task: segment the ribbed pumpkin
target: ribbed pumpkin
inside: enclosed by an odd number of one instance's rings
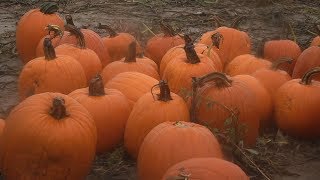
[[[137,100],[146,93],[150,91],[150,90],[154,85],[158,84],[158,80],[155,79],[147,75],[137,72],[125,72],[117,75],[105,84],[105,87],[109,89],[116,89],[120,91],[128,98],[130,106],[133,107]]]
[[[263,53],[263,58],[272,62],[278,60],[278,59],[283,57],[292,58],[293,62],[290,64],[282,64],[279,68],[286,71],[291,75],[292,73],[297,60],[301,53],[301,50],[298,44],[293,41],[289,40],[270,40],[272,41],[268,41],[264,44]]]
[[[166,82],[162,80],[159,84],[160,90],[159,94],[155,95],[151,92],[146,94],[140,98],[134,106],[126,125],[124,140],[125,147],[127,151],[133,158],[137,158],[139,151],[139,149],[146,135],[155,127],[159,124],[166,121],[189,121],[189,111],[187,106],[184,100],[179,96],[173,93],[171,93],[169,87]]]
[[[174,180],[178,179],[185,180],[213,180],[249,180],[249,178],[241,168],[235,164],[221,159],[215,158],[193,158],[178,163],[168,169],[161,180]]]
[[[294,79],[283,84],[277,91],[275,95],[275,117],[278,127],[282,130],[290,135],[303,138],[308,138],[315,139],[320,137],[320,116],[319,112],[320,100],[320,81],[313,81],[313,76],[320,73],[320,67],[316,67],[311,69],[304,75],[302,79]]]
[[[160,68],[159,73],[160,71],[160,76],[163,77],[163,73],[169,62],[172,62],[170,61],[179,55],[184,54],[185,54],[184,47],[185,46],[194,46],[195,51],[199,54],[207,55],[213,62],[215,66],[217,71],[222,71],[223,69],[221,61],[217,53],[213,51],[210,51],[208,54],[208,46],[204,44],[199,43],[193,44],[193,43],[189,36],[185,35],[184,36],[185,44],[176,46],[167,51],[165,55],[163,57],[160,64]]]
[[[59,26],[63,28],[64,23],[57,13],[58,7],[56,3],[52,2],[44,2],[40,8],[30,10],[21,17],[17,25],[16,34],[16,46],[19,57],[22,61],[25,64],[32,59],[36,58],[36,48],[41,38],[46,35],[45,27],[49,24],[54,24]]]
[[[109,34],[109,36],[105,37],[102,38],[102,39],[107,50],[111,58],[111,62],[120,60],[125,57],[128,53],[128,47],[132,41],[136,41],[135,37],[128,33],[118,33],[109,26],[107,25],[103,25],[99,23],[98,28],[101,29],[105,29]],[[135,43],[137,51],[136,52],[137,54],[141,54],[142,53],[142,49],[139,43],[137,42]]]
[[[212,128],[216,128],[223,132],[228,128],[234,129],[238,140],[243,140],[246,146],[252,146],[255,144],[258,133],[260,122],[262,120],[269,114],[271,109],[270,104],[270,97],[266,97],[269,95],[262,85],[254,77],[247,75],[238,75],[233,77],[229,77],[221,73],[216,72],[193,80],[199,89],[193,93],[192,110],[196,113],[192,115],[192,120],[208,126]],[[268,101],[265,104],[264,100]]]
[[[292,75],[293,78],[302,78],[302,77],[306,72],[312,68],[319,66],[320,66],[320,46],[311,46],[302,52],[297,61]],[[316,75],[312,78],[315,80],[316,80],[320,81],[320,75]]]
[[[232,76],[244,74],[251,74],[260,69],[265,69],[271,67],[271,65],[272,63],[268,61],[261,58],[256,57],[253,55],[249,54],[245,54],[236,57],[225,67],[225,71],[227,74]]]
[[[6,125],[0,143],[0,162],[1,172],[7,180],[28,179],[73,179],[84,180],[90,171],[92,161],[94,160],[96,147],[97,135],[95,124],[89,112],[80,104],[72,98],[60,93],[43,93],[29,97],[14,108],[9,115],[6,121]]]
[[[65,94],[69,93],[76,89],[86,87],[86,77],[83,69],[80,63],[72,57],[64,55],[60,55],[56,56],[54,49],[49,38],[46,38],[44,42],[44,47],[45,57],[40,57],[32,60],[27,63],[23,68],[20,74],[18,84],[19,95],[21,100],[23,100],[27,97],[36,94],[46,92],[59,92]]]
[[[164,71],[162,79],[167,80],[170,87],[174,93],[182,93],[186,91],[191,91],[192,77],[196,77],[201,76],[207,74],[211,72],[217,71],[214,64],[210,58],[206,56],[201,54],[197,54],[195,50],[193,45],[188,45],[184,47],[185,53],[177,56],[168,63],[166,68]]]
[[[170,167],[179,162],[192,158],[211,157],[222,158],[223,156],[218,142],[214,135],[205,127],[194,123],[186,122],[168,122],[168,121],[160,124],[151,130],[149,134],[146,136],[140,149],[137,163],[138,173],[138,180],[160,180],[164,174]]]
[[[66,30],[70,32],[76,37],[78,41],[77,45],[69,44],[62,44],[55,48],[56,53],[62,55],[67,55],[72,57],[78,61],[81,64],[86,76],[87,80],[88,83],[95,75],[101,72],[102,68],[101,62],[97,54],[92,50],[87,48],[83,33],[77,28],[74,26],[70,25],[66,25]]]
[[[5,121],[2,119],[0,119],[0,138],[2,136],[3,130],[5,126]]]
[[[78,89],[68,95],[76,100],[87,109],[92,116],[94,120],[97,127],[97,148],[96,150],[98,154],[104,153],[109,151],[116,147],[122,141],[126,123],[130,113],[130,108],[129,103],[127,99],[120,91],[113,89],[108,89],[104,88],[103,82],[101,77],[102,76],[98,75],[92,79],[88,88]]]
[[[315,28],[317,32],[318,36],[317,36],[314,38],[313,39],[310,46],[320,46],[320,25],[316,25]]]
[[[145,48],[145,56],[151,59],[156,62],[157,65],[160,66],[161,61],[166,52],[173,47],[184,43],[184,39],[174,33],[170,26],[163,24],[165,23],[160,23],[161,28],[163,32],[163,34],[158,34],[147,41],[147,44]]]
[[[150,59],[146,57],[138,58],[136,56],[136,43],[134,40],[127,48],[128,50],[129,48],[128,53],[125,58],[120,61],[115,61],[109,64],[103,69],[102,74],[104,82],[105,83],[106,83],[111,79],[118,74],[123,72],[127,72],[131,71],[138,72],[148,75],[158,80],[160,79],[159,75],[157,70],[158,68],[155,62]]]

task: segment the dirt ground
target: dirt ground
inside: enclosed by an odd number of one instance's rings
[[[303,50],[307,47],[314,36],[312,27],[314,23],[320,23],[320,0],[314,0],[165,0],[161,1],[141,0],[58,0],[60,7],[60,15],[71,14],[76,24],[81,27],[92,29],[104,36],[106,32],[95,28],[99,22],[103,24],[109,24],[117,30],[132,33],[144,45],[147,39],[153,36],[152,32],[159,33],[159,28],[157,23],[161,18],[168,22],[179,32],[190,34],[196,40],[203,33],[214,28],[212,17],[216,15],[223,19],[226,25],[230,24],[232,20],[238,16],[246,16],[245,20],[241,24],[239,28],[249,33],[253,44],[253,53],[255,52],[260,41],[264,38],[274,38],[281,35],[283,23],[288,21],[294,32],[289,35],[289,39],[295,39]],[[265,179],[263,173],[271,179],[282,180],[315,180],[320,179],[320,141],[308,142],[287,137],[280,134],[271,133],[262,135],[256,148],[245,152],[250,159],[243,158],[243,154],[234,156],[234,162],[238,164],[254,179]],[[17,21],[26,11],[39,5],[42,1],[36,0],[1,0],[0,5],[0,50],[0,118],[5,118],[13,107],[18,103],[17,86],[17,79],[22,66],[15,50],[15,29]],[[120,147],[112,153],[98,157],[87,180],[98,180],[102,179],[117,180],[135,179],[135,163],[127,158],[124,149]]]

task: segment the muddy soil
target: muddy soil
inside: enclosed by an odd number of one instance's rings
[[[60,15],[71,14],[77,26],[94,30],[102,36],[106,35],[104,31],[96,28],[98,23],[109,24],[118,31],[128,32],[134,35],[144,46],[147,39],[159,32],[158,21],[163,19],[171,24],[177,32],[190,34],[193,39],[198,39],[202,33],[214,28],[213,16],[218,16],[222,19],[224,24],[229,25],[233,19],[239,16],[245,16],[245,20],[240,25],[239,29],[248,32],[252,40],[254,54],[261,40],[265,38],[271,39],[279,37],[286,38],[282,33],[284,25],[288,22],[291,29],[288,38],[296,40],[303,50],[307,47],[314,36],[312,27],[314,23],[320,23],[320,0],[193,0],[165,0],[161,1],[141,0],[57,0],[60,6]],[[258,166],[270,179],[287,180],[316,180],[320,178],[320,142],[308,142],[280,136],[281,141],[278,141],[280,135],[270,134],[260,137],[260,142],[251,154],[252,160],[256,162],[257,166],[250,165],[240,160],[235,161],[254,179],[265,179],[257,169]],[[15,30],[16,24],[20,17],[30,9],[39,6],[39,0],[1,0],[0,7],[0,118],[5,118],[13,107],[18,103],[17,86],[17,79],[23,65],[17,56],[15,48]],[[129,179],[134,180],[136,171],[134,162],[128,159],[121,147],[112,153],[97,158],[90,174],[87,179],[91,180],[106,179],[122,180]]]

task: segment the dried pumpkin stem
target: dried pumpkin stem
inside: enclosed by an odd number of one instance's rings
[[[320,67],[316,67],[309,70],[309,71],[304,74],[300,82],[301,84],[306,85],[310,85],[312,81],[313,76],[320,73]]]
[[[218,72],[214,72],[203,76],[199,78],[197,78],[197,81],[199,81],[199,87],[203,86],[204,84],[212,81],[215,82],[215,86],[220,87],[226,87],[231,86],[232,80],[228,78],[226,74]]]
[[[185,44],[192,44],[193,42],[190,36],[188,35],[183,35],[183,38],[185,42]]]
[[[52,38],[54,38],[58,36],[62,37],[64,33],[64,31],[62,31],[60,27],[57,25],[48,24],[45,29],[47,30],[49,35],[50,35],[52,31],[54,33]]]
[[[284,64],[285,63],[291,64],[293,61],[293,59],[289,57],[283,57],[281,58],[280,58],[276,61],[273,62],[271,66],[271,69],[274,70],[278,70],[280,65]]]
[[[53,14],[57,12],[59,8],[57,4],[58,3],[52,2],[44,2],[40,7],[40,12],[44,13],[45,14]]]
[[[69,14],[68,13],[65,17],[66,23],[74,26],[76,25],[74,24],[72,16]]]
[[[187,62],[191,64],[196,64],[200,62],[200,59],[196,52],[194,48],[194,45],[192,44],[186,44],[184,47],[185,52],[187,57]]]
[[[48,38],[45,38],[43,44],[43,48],[46,61],[47,60],[54,60],[56,58],[56,54],[50,38],[46,37]]]
[[[100,74],[97,74],[94,78],[90,80],[89,87],[89,96],[104,96],[106,94],[104,88],[104,86],[102,78]]]
[[[67,111],[66,113],[65,100],[61,97],[56,97],[53,99],[52,106],[50,111],[50,115],[56,119],[59,120],[64,118],[68,116]]]
[[[65,26],[65,30],[68,31],[77,38],[78,44],[78,45],[81,49],[85,49],[86,48],[85,39],[83,34],[80,29],[75,26],[70,24],[66,24]]]
[[[172,100],[171,93],[170,94],[170,89],[167,82],[163,80],[162,79],[159,83],[160,90],[160,94],[158,94],[158,100],[166,102]]]
[[[211,37],[212,42],[212,46],[214,46],[218,48],[219,50],[220,46],[220,45],[223,41],[223,35],[221,33],[218,32],[214,33]]]
[[[175,36],[174,30],[173,29],[170,25],[166,24],[162,21],[160,21],[160,25],[161,29],[164,34],[164,36],[168,37],[172,37]]]
[[[136,41],[132,41],[129,45],[128,48],[128,52],[125,58],[124,62],[128,63],[135,62],[136,62]]]
[[[118,36],[118,33],[113,29],[109,26],[107,25],[103,25],[100,23],[99,22],[97,28],[99,29],[103,29],[107,31],[109,33],[110,37],[114,37]]]

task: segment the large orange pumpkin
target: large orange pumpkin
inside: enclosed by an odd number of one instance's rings
[[[98,28],[101,29],[105,29],[109,34],[109,36],[105,37],[102,38],[102,39],[107,50],[111,58],[111,62],[120,60],[125,57],[128,53],[128,47],[132,41],[136,41],[135,37],[128,33],[118,33],[111,28],[110,26],[106,25],[101,25],[99,22]],[[137,54],[141,54],[142,53],[142,49],[139,43],[137,42],[135,43],[137,51],[136,52]]]
[[[96,148],[98,154],[104,153],[109,151],[116,147],[122,141],[126,123],[130,113],[130,108],[129,103],[127,99],[120,91],[113,89],[108,89],[104,88],[103,82],[101,77],[102,76],[98,75],[91,80],[88,88],[78,89],[69,94],[69,96],[75,99],[87,109],[92,116],[94,120],[97,127],[97,150]]]
[[[166,52],[173,47],[184,43],[184,39],[177,35],[172,31],[171,27],[162,23],[160,23],[161,28],[163,32],[163,34],[158,34],[147,41],[147,44],[145,50],[145,56],[151,59],[156,62],[157,65],[160,66],[161,61]]]
[[[59,92],[65,94],[69,93],[76,89],[86,87],[86,77],[83,69],[80,63],[72,57],[64,55],[56,55],[53,47],[49,38],[46,38],[44,42],[44,47],[45,57],[40,57],[32,60],[27,63],[23,68],[20,74],[18,84],[19,95],[21,100],[23,100],[27,97],[36,94],[46,92]]]
[[[78,41],[77,45],[69,44],[62,44],[55,48],[55,50],[57,54],[66,55],[73,57],[75,59],[81,64],[86,76],[88,82],[97,74],[102,70],[102,67],[101,62],[97,54],[92,50],[87,48],[83,33],[77,28],[74,26],[70,25],[66,25],[66,30],[69,31],[76,37]]]
[[[154,78],[159,80],[160,78],[157,70],[158,68],[155,62],[150,59],[145,57],[137,58],[136,55],[136,43],[134,40],[127,48],[128,50],[129,48],[128,53],[125,58],[120,61],[115,61],[109,64],[103,69],[102,74],[104,82],[105,83],[106,83],[115,76],[120,73],[125,72],[131,71],[138,72],[148,75]]]
[[[1,172],[7,180],[28,179],[41,179],[45,180],[54,179],[73,179],[84,180],[90,171],[92,161],[94,161],[97,137],[96,126],[89,112],[80,104],[72,98],[59,93],[43,93],[29,97],[14,108],[7,118],[6,123],[0,143],[0,164]]]
[[[160,124],[151,130],[149,134],[146,136],[140,149],[137,164],[139,180],[160,180],[164,174],[170,167],[179,162],[192,158],[210,157],[223,158],[220,146],[217,140],[210,130],[209,130],[203,126],[189,122],[171,122],[167,121]]]
[[[24,64],[33,59],[36,58],[36,48],[41,38],[46,35],[45,27],[49,24],[54,24],[63,27],[64,23],[57,13],[58,7],[56,3],[52,2],[46,2],[39,8],[30,10],[21,17],[18,23],[16,30],[16,46],[18,54],[20,58]]]
[[[124,144],[128,152],[132,157],[137,158],[139,151],[141,145],[146,135],[155,127],[159,124],[166,121],[189,121],[189,111],[187,106],[184,100],[179,96],[173,93],[171,93],[168,84],[162,80],[159,84],[160,89],[160,93],[156,95],[151,92],[146,94],[140,98],[134,106],[126,125],[124,140]]]
[[[317,32],[318,36],[317,36],[314,38],[313,39],[310,46],[320,46],[320,25],[316,25],[315,28]]]
[[[276,122],[279,128],[285,132],[291,135],[304,138],[310,138],[315,139],[320,137],[320,119],[319,109],[320,103],[320,81],[313,81],[313,76],[320,73],[320,67],[310,69],[301,79],[294,79],[283,84],[277,91],[275,95],[275,116]]]
[[[146,93],[150,91],[150,90],[154,85],[158,84],[158,80],[155,79],[147,75],[137,72],[124,72],[117,75],[105,84],[105,87],[109,89],[116,89],[122,92],[128,99],[131,107],[133,107],[133,106],[138,99]]]
[[[320,46],[311,46],[302,52],[297,61],[295,67],[293,71],[292,77],[295,78],[302,78],[303,76],[309,69],[320,66]],[[320,81],[320,75],[316,75],[312,78],[314,79]]]
[[[249,180],[249,178],[241,168],[235,164],[221,159],[215,158],[192,158],[178,163],[168,169],[161,180],[174,180],[178,179],[185,180],[183,179],[192,180],[230,180]]]

